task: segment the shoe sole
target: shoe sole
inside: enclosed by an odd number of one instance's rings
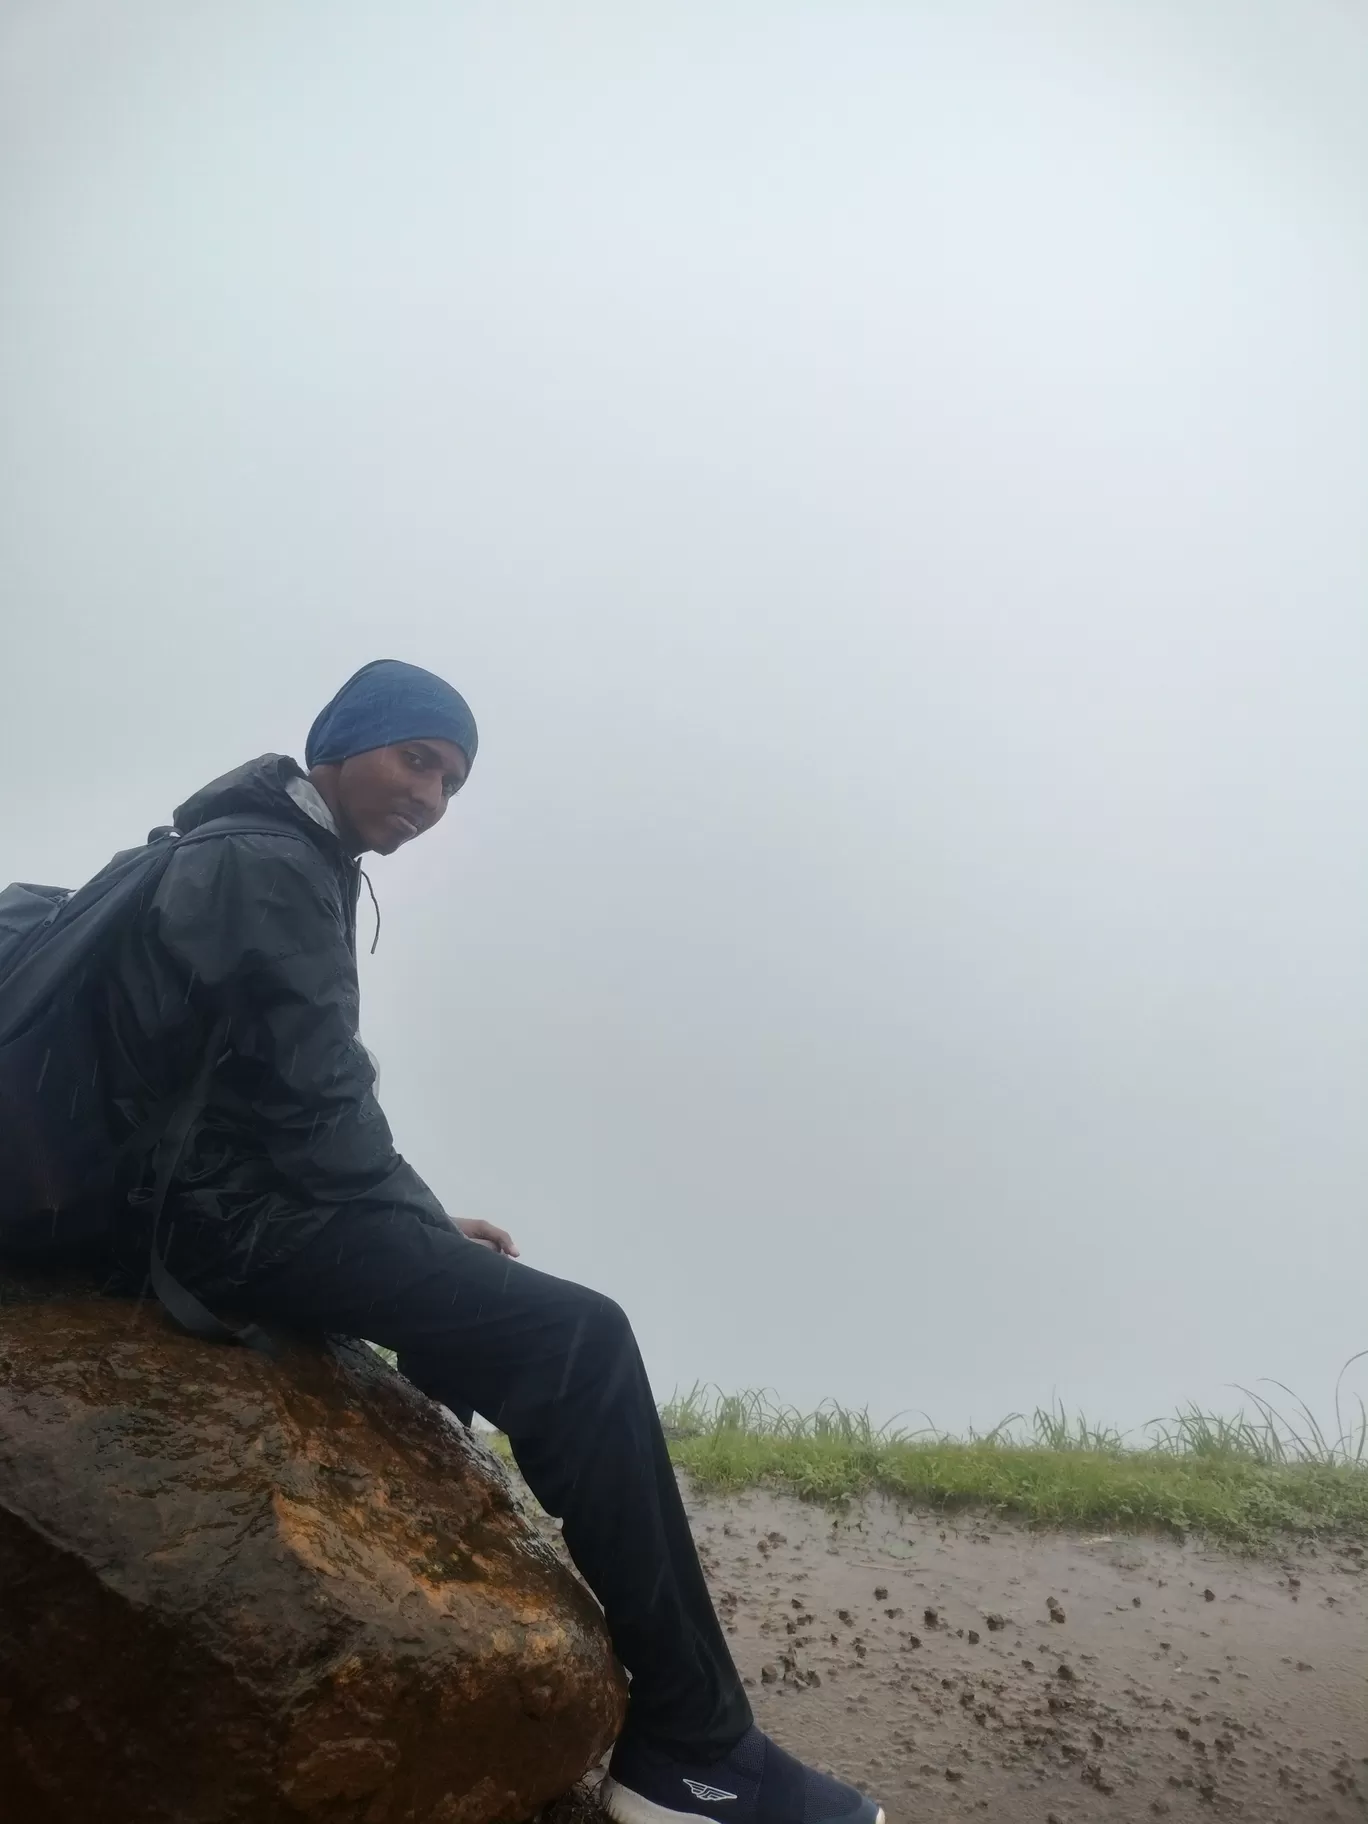
[[[707,1824],[707,1814],[674,1810],[658,1804],[620,1784],[607,1774],[598,1788],[598,1801],[617,1824]],[[879,1807],[873,1824],[886,1824],[884,1810]]]

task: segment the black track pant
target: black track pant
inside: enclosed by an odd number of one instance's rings
[[[343,1213],[333,1218],[299,1255],[238,1298],[251,1314],[268,1323],[366,1338],[397,1351],[402,1372],[430,1396],[460,1413],[473,1409],[507,1433],[519,1468],[544,1510],[563,1520],[563,1537],[574,1561],[603,1606],[617,1656],[631,1675],[629,1725],[632,1734],[704,1759],[723,1755],[751,1724],[751,1711],[707,1592],[637,1343],[621,1307],[602,1295],[507,1259],[451,1230],[430,1227],[411,1215]]]

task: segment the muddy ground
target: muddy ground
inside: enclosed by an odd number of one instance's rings
[[[983,1818],[1022,1824],[1126,1824],[1143,1819],[1362,1820],[1368,1816],[1368,1565],[1361,1547],[1320,1545],[1253,1559],[1152,1538],[1034,1534],[1005,1521],[948,1521],[874,1498],[840,1515],[763,1491],[724,1498],[685,1493],[706,1571],[760,1723],[791,1751],[853,1780],[884,1803],[890,1824]]]

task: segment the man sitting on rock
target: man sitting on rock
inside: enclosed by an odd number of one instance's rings
[[[305,748],[306,771],[279,755],[256,760],[195,794],[175,815],[181,833],[245,812],[275,826],[180,847],[116,953],[103,984],[120,1109],[132,1125],[192,1074],[212,1028],[229,1015],[228,1047],[213,1070],[207,1102],[177,1164],[158,1229],[169,1271],[203,1301],[273,1325],[362,1336],[397,1351],[403,1373],[438,1402],[483,1416],[506,1433],[520,1469],[603,1606],[616,1653],[630,1675],[629,1713],[602,1792],[620,1824],[702,1817],[741,1824],[883,1824],[871,1800],[789,1756],[757,1728],[708,1595],[639,1350],[624,1312],[608,1297],[517,1263],[510,1236],[484,1221],[452,1219],[398,1153],[375,1097],[373,1065],[358,1038],[356,911],[362,853],[390,854],[437,825],[467,778],[477,750],[476,725],[462,696],[433,674],[390,660],[360,670],[316,719]],[[146,1275],[149,1190],[132,1198],[128,1258]]]

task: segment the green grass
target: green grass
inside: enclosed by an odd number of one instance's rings
[[[1270,1546],[1281,1537],[1331,1537],[1368,1542],[1368,1409],[1362,1399],[1342,1400],[1344,1375],[1368,1350],[1347,1362],[1335,1390],[1333,1424],[1325,1425],[1284,1386],[1287,1404],[1242,1387],[1250,1409],[1224,1416],[1190,1405],[1130,1436],[1055,1407],[1010,1415],[988,1433],[954,1437],[933,1427],[875,1426],[866,1412],[827,1401],[805,1414],[762,1389],[728,1395],[700,1384],[660,1408],[671,1459],[701,1486],[725,1492],[764,1485],[833,1504],[876,1490],[932,1509],[995,1513],[1040,1526],[1194,1534],[1239,1547]],[[496,1433],[492,1442],[506,1456],[506,1441]]]
[[[873,1489],[939,1509],[967,1508],[1014,1516],[1036,1525],[1194,1533],[1245,1546],[1268,1544],[1280,1535],[1368,1537],[1368,1413],[1359,1399],[1346,1420],[1336,1388],[1335,1425],[1325,1429],[1293,1395],[1291,1419],[1263,1395],[1245,1391],[1253,1410],[1228,1417],[1189,1407],[1145,1427],[1137,1440],[1053,1408],[1012,1415],[987,1435],[946,1436],[929,1424],[919,1429],[873,1425],[867,1414],[828,1401],[809,1414],[784,1406],[765,1391],[729,1395],[698,1386],[661,1409],[673,1460],[701,1485],[724,1491],[765,1484],[812,1499],[839,1502]]]

